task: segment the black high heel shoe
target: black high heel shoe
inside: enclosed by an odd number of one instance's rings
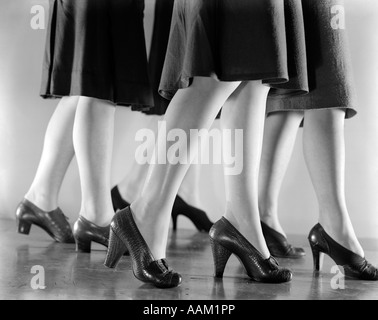
[[[205,212],[190,205],[185,202],[181,197],[177,195],[174,204],[172,211],[173,230],[177,232],[177,224],[178,216],[181,215],[185,216],[193,222],[193,223],[200,232],[209,232],[213,224],[209,219]],[[118,186],[116,186],[111,190],[111,194],[114,211],[121,210],[131,205],[123,199],[119,191]]]
[[[68,219],[59,208],[50,212],[47,212],[42,210],[26,199],[24,199],[19,205],[16,210],[16,214],[18,229],[18,233],[22,234],[29,235],[31,228],[33,224],[41,228],[47,232],[56,242],[70,244],[75,242],[70,224],[69,225]]]
[[[205,212],[190,205],[185,202],[181,197],[177,195],[174,204],[172,211],[173,229],[175,232],[177,229],[177,220],[179,215],[185,216],[193,222],[193,223],[200,232],[206,232],[208,233],[213,225],[213,222],[211,222]]]
[[[73,231],[74,237],[76,241],[76,251],[84,253],[91,253],[91,246],[92,242],[100,244],[108,248],[109,244],[110,226],[104,227],[100,227],[91,222],[84,218],[81,215],[74,225]],[[128,255],[127,249],[124,253],[124,255]]]
[[[111,195],[113,207],[114,211],[117,212],[117,210],[121,210],[126,208],[126,207],[130,206],[130,203],[129,203],[123,199],[119,191],[118,186],[115,186],[111,191]]]
[[[361,280],[378,281],[378,270],[365,259],[342,246],[335,241],[328,235],[320,224],[317,224],[311,231],[308,237],[312,251],[314,260],[314,267],[315,271],[320,271],[322,268],[324,254],[329,255],[335,262],[339,266],[343,267],[345,274],[345,276]]]
[[[139,231],[135,223],[130,207],[127,208],[119,212],[115,215],[111,224],[110,235],[110,242],[107,256],[104,265],[110,268],[115,268],[121,258],[124,249],[128,248],[133,261],[133,272],[135,277],[139,280],[143,282],[152,284],[159,288],[171,288],[179,286],[182,281],[181,275],[170,269],[165,259],[159,260],[155,260],[148,246]]]
[[[226,265],[231,255],[235,254],[239,259],[245,268],[249,277],[254,281],[268,283],[283,283],[291,281],[292,277],[292,274],[290,270],[279,267],[278,262],[272,257],[265,259],[261,254],[227,219],[223,217],[211,228],[210,235],[210,239],[213,253],[215,268],[215,277],[222,279]]]
[[[298,248],[294,247],[290,244],[285,236],[273,229],[268,226],[268,225],[261,221],[262,230],[268,247],[270,252],[274,257],[279,258],[298,259],[304,257],[306,254],[304,248]]]

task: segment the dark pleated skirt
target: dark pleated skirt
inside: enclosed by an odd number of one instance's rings
[[[169,43],[159,91],[163,97],[171,99],[178,89],[189,87],[193,77],[198,76],[215,78],[221,81],[240,81],[261,80],[274,89],[271,94],[279,96],[304,94],[308,91],[303,18],[300,0],[176,0],[174,10]]]
[[[173,14],[169,44],[159,90],[163,97],[171,99],[178,90],[190,86],[193,76],[212,77],[221,81],[244,81],[259,80],[271,87],[267,109],[268,113],[282,111],[333,108],[344,108],[348,118],[355,115],[356,98],[353,89],[351,67],[345,30],[336,30],[332,28],[331,22],[334,15],[331,11],[332,6],[344,4],[342,0],[184,0],[176,0]]]
[[[50,0],[50,16],[43,70],[41,93],[42,98],[59,98],[65,96],[85,96],[108,101],[117,105],[130,106],[138,110],[145,110],[153,105],[152,93],[149,82],[147,66],[147,58],[143,25],[144,5],[144,0]]]
[[[275,97],[270,97],[267,108],[268,114],[281,111],[294,111],[338,108],[346,110],[346,118],[350,118],[357,114],[356,109],[357,103],[354,89],[352,69],[347,37],[345,29],[335,29],[330,22],[335,18],[335,14],[331,10],[333,6],[338,5],[344,6],[344,0],[302,0],[305,30],[307,62],[308,80],[310,92],[307,95],[286,97],[279,99]]]
[[[157,115],[164,115],[169,105],[170,101],[162,97],[159,93],[159,86],[166,55],[170,32],[174,2],[176,0],[156,0],[153,33],[149,59],[149,72],[154,101],[154,108],[151,109],[145,112],[146,114]]]

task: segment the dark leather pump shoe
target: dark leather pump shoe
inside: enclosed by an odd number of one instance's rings
[[[227,262],[232,254],[236,255],[244,266],[249,277],[254,281],[268,283],[283,283],[291,281],[292,277],[292,274],[290,270],[279,267],[278,262],[272,257],[265,259],[261,254],[227,219],[223,217],[212,228],[210,232],[210,239],[213,253],[215,268],[215,277],[222,279]]]
[[[319,271],[322,269],[322,265],[324,254],[329,255],[335,262],[339,266],[343,267],[346,277],[362,280],[371,281],[378,281],[378,270],[365,259],[342,246],[335,241],[328,235],[320,224],[317,224],[311,231],[308,237],[312,251],[314,260],[314,267],[315,271]]]
[[[177,229],[177,221],[179,215],[185,216],[190,220],[191,220],[196,227],[198,231],[203,232],[209,232],[213,224],[209,219],[205,212],[190,205],[185,202],[180,196],[176,196],[176,197],[172,211],[173,230],[176,231]],[[111,194],[113,206],[115,212],[124,209],[131,205],[123,199],[119,191],[118,186],[116,186],[111,190]]]
[[[305,256],[305,250],[302,248],[295,248],[290,244],[285,236],[273,229],[263,222],[261,222],[262,229],[267,245],[272,256],[279,258],[297,259],[301,258]]]
[[[68,219],[63,213],[59,207],[55,211],[47,212],[42,210],[26,199],[24,199],[18,206],[16,211],[16,215],[18,227],[18,232],[21,234],[29,235],[31,228],[33,224],[41,228],[47,232],[55,241],[62,243],[75,243],[71,227],[68,221]]]
[[[119,191],[118,186],[115,186],[111,191],[111,197],[114,211],[116,212],[119,210],[125,209],[126,207],[130,206],[130,203],[126,202],[122,197]]]
[[[129,250],[133,263],[133,273],[136,278],[143,282],[152,284],[159,288],[171,288],[179,286],[182,281],[181,275],[170,269],[166,260],[155,260],[151,252],[136,225],[130,207],[128,207],[115,215],[111,224],[110,237],[110,243],[106,260],[104,265],[110,268],[115,268],[122,256],[123,250],[127,247]]]
[[[208,233],[213,225],[213,222],[211,222],[205,212],[186,203],[181,197],[177,195],[174,204],[172,211],[173,229],[175,232],[177,229],[177,224],[178,216],[181,215],[186,216],[196,227],[198,231],[202,232],[206,232]]]
[[[76,251],[84,253],[91,253],[91,246],[92,242],[100,244],[108,248],[109,244],[110,225],[105,227],[100,227],[89,221],[82,216],[81,215],[74,225],[73,232],[76,243]],[[128,255],[127,249],[123,255]]]

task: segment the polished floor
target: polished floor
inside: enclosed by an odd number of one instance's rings
[[[249,280],[244,274],[237,259],[232,258],[228,266],[223,280],[215,280],[212,276],[213,268],[211,251],[207,235],[188,230],[180,230],[175,234],[171,234],[168,256],[170,264],[184,276],[182,287],[168,290],[157,289],[136,280],[132,275],[130,258],[124,258],[117,270],[109,270],[103,266],[105,254],[104,248],[95,246],[92,254],[76,254],[73,245],[63,245],[52,242],[48,236],[37,227],[33,227],[30,236],[19,235],[15,231],[15,221],[0,220],[0,299],[76,299],[87,299],[156,300],[160,299],[169,300],[202,300],[293,299],[297,300],[316,299],[357,299],[378,300],[378,283],[351,280],[339,281],[336,274],[331,273],[333,262],[326,257],[324,272],[318,275],[312,275],[312,259],[305,237],[292,237],[294,244],[306,246],[307,257],[298,261],[280,260],[281,265],[291,268],[295,274],[292,283],[277,285],[255,283]],[[373,241],[363,241],[369,260],[377,266],[378,260],[378,243]],[[32,284],[45,285],[45,289],[33,289]],[[41,280],[42,266],[45,274],[45,281]],[[40,266],[38,270],[32,273],[34,266]]]

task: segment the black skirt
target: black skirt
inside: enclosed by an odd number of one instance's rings
[[[270,97],[267,108],[268,114],[275,112],[286,111],[297,111],[323,109],[332,109],[337,108],[346,110],[346,118],[350,118],[356,115],[357,98],[355,93],[353,80],[352,67],[346,30],[333,27],[331,21],[335,18],[335,14],[331,10],[333,6],[338,5],[344,6],[344,0],[302,0],[306,42],[307,64],[309,88],[310,90],[309,94],[303,96],[285,97],[278,99]]]
[[[42,78],[41,94],[42,98],[57,98],[65,96],[85,96],[109,101],[117,105],[131,106],[135,109],[147,109],[153,105],[152,93],[149,82],[147,66],[147,58],[143,23],[144,7],[144,0],[50,0],[50,16]]]
[[[157,115],[164,115],[169,105],[170,101],[159,95],[159,86],[166,55],[170,32],[174,2],[176,0],[156,0],[155,8],[155,12],[152,41],[149,58],[149,72],[154,101],[154,108],[151,109],[145,112],[146,114]]]
[[[178,89],[189,87],[194,76],[212,77],[222,81],[244,81],[259,80],[275,89],[270,94],[279,96],[305,94],[308,90],[303,18],[300,0],[176,0],[174,10],[169,43],[159,91],[163,97],[171,99]]]

